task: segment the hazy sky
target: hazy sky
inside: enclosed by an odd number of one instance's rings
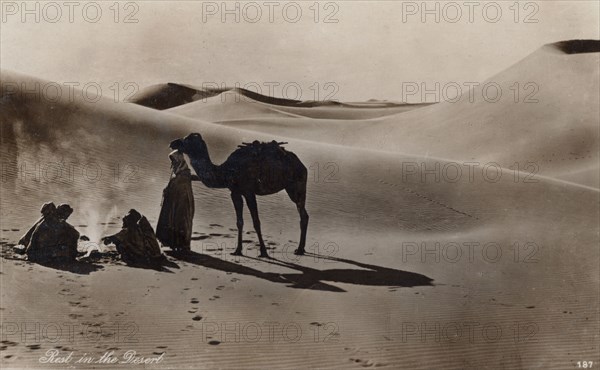
[[[260,88],[262,93],[304,99],[324,98],[330,92],[337,100],[400,99],[402,83],[482,81],[516,62],[546,43],[575,38],[599,38],[599,1],[523,1],[473,2],[468,6],[463,2],[427,2],[427,8],[434,11],[422,21],[423,2],[394,1],[276,2],[227,2],[227,8],[235,11],[223,20],[222,2],[170,1],[100,2],[78,3],[70,8],[64,3],[28,2],[29,14],[23,12],[21,1],[2,1],[0,67],[59,82],[100,83],[106,96],[108,87],[117,83],[122,95],[126,95],[125,82],[131,82],[140,87],[163,82],[177,82],[198,85],[212,83]],[[239,22],[235,21],[237,3]]]

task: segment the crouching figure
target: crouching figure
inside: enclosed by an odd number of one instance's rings
[[[123,223],[121,231],[113,235],[102,238],[104,245],[115,244],[117,251],[120,255],[122,260],[129,265],[140,266],[159,267],[166,260],[162,254],[154,231],[148,220],[137,211],[133,208],[123,218]]]
[[[77,243],[80,234],[74,227],[66,222],[73,210],[68,204],[61,204],[58,208],[51,202],[43,204],[41,211],[42,216],[18,242],[25,247],[24,251],[30,261],[41,263],[54,262],[70,262],[75,261],[77,254]]]

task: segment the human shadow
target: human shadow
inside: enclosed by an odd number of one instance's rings
[[[302,273],[295,273],[281,274],[281,276],[293,284],[289,287],[306,289],[319,284],[323,284],[323,281],[334,282],[358,285],[375,286],[403,287],[432,286],[433,279],[421,274],[394,269],[380,266],[367,264],[346,259],[330,257],[307,253],[309,255],[328,260],[350,264],[366,269],[367,270],[355,269],[332,269],[320,270],[285,261],[278,260],[273,258],[265,260],[263,262],[274,264],[296,270]]]
[[[42,266],[54,269],[82,275],[88,275],[93,272],[95,272],[104,268],[103,266],[97,264],[75,260],[76,261],[37,261],[31,262]]]
[[[92,261],[107,264],[124,264],[128,267],[140,269],[152,270],[160,272],[173,273],[169,268],[180,269],[179,265],[169,259],[164,255],[163,255],[152,262],[148,261],[144,262],[138,261],[127,261],[123,260],[118,252],[107,252],[103,253],[95,253],[88,257],[86,257],[86,261]]]
[[[54,269],[81,275],[88,275],[93,272],[103,269],[103,266],[90,261],[68,260],[30,261],[24,254],[24,250],[13,244],[9,245],[0,252],[0,256],[5,259],[17,261],[28,264],[35,264]]]

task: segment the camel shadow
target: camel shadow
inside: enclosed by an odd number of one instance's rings
[[[244,257],[266,263],[273,264],[299,271],[301,273],[268,273],[250,267],[216,258],[209,255],[192,252],[182,255],[165,252],[186,262],[221,271],[257,277],[271,282],[285,284],[291,288],[338,292],[346,292],[346,290],[327,283],[334,282],[371,286],[412,287],[419,286],[431,286],[433,280],[424,275],[343,259],[311,254],[306,254],[322,258],[354,265],[366,269],[339,269],[319,270],[272,258],[264,259],[265,258]]]
[[[357,285],[374,286],[405,287],[428,286],[432,286],[433,279],[421,274],[374,265],[364,263],[347,259],[321,255],[306,252],[305,257],[310,257],[353,265],[363,269],[332,269],[320,270],[290,262],[272,258],[262,261],[300,271],[296,273],[280,274],[283,278],[292,282],[291,288],[301,288],[305,289],[319,284],[323,284],[323,281]]]

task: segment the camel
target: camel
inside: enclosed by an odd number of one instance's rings
[[[226,161],[220,165],[213,164],[210,158],[207,146],[200,133],[193,133],[183,138],[174,140],[170,144],[171,148],[187,154],[199,180],[209,188],[229,188],[237,218],[238,239],[237,248],[231,255],[242,255],[243,209],[243,198],[245,198],[260,245],[260,257],[269,257],[263,240],[257,206],[256,195],[270,195],[285,189],[291,200],[295,203],[300,216],[300,225],[301,233],[299,245],[294,254],[304,255],[309,216],[305,208],[307,177],[307,169],[295,154],[284,149],[281,145],[286,144],[273,141],[269,143],[263,143],[256,141],[252,143],[244,143],[228,157]]]

